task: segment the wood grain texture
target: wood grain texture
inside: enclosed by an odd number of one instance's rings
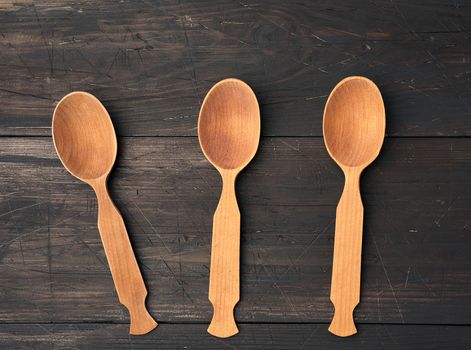
[[[235,188],[236,176],[233,171],[225,171],[221,171],[222,181],[222,185],[221,196],[213,218],[213,229],[211,245],[211,257],[209,287],[208,297],[213,307],[213,314],[211,322],[208,328],[208,332],[213,335],[222,338],[226,338],[234,335],[239,332],[234,316],[234,309],[240,298],[240,224],[241,218],[236,196]]]
[[[330,297],[335,309],[333,318],[329,330],[333,334],[345,337],[357,333],[353,318],[354,309],[360,303],[361,257],[364,210],[360,190],[360,176],[364,169],[377,158],[384,140],[386,120],[384,105],[379,89],[372,81],[364,77],[353,76],[344,79],[338,83],[329,96],[324,112],[323,125],[324,141],[329,154],[342,170],[345,180],[344,188],[336,210],[335,234],[332,273],[331,293]]]
[[[329,330],[333,334],[344,337],[354,335],[357,331],[354,321],[353,313],[360,301],[361,271],[361,258],[363,231],[363,222],[364,208],[362,202],[360,190],[360,170],[353,168],[348,168],[344,170],[345,178],[345,183],[343,191],[336,210],[335,235],[332,268],[332,277],[330,299],[334,307],[334,313]]]
[[[264,118],[262,134],[268,136],[322,136],[322,111],[328,94],[337,82],[349,75],[364,75],[375,81],[383,92],[387,110],[395,117],[388,124],[388,135],[424,136],[471,135],[470,107],[471,87],[469,76],[471,69],[470,54],[471,4],[467,1],[406,0],[365,2],[361,0],[315,1],[182,1],[86,1],[65,4],[56,0],[46,0],[39,2],[1,2],[0,7],[0,101],[0,135],[50,135],[50,116],[55,105],[68,91],[85,90],[96,95],[110,111],[120,136],[169,136],[196,135],[196,121],[203,96],[215,82],[229,76],[238,77],[249,83],[259,97]]]
[[[270,349],[289,350],[293,349],[360,350],[366,349],[405,350],[452,350],[469,348],[471,341],[469,326],[427,326],[365,325],[361,332],[362,337],[353,337],[347,342],[341,341],[327,332],[327,325],[323,324],[240,324],[241,332],[235,337],[227,339],[212,338],[205,330],[205,325],[197,324],[176,325],[172,324],[161,324],[157,330],[143,337],[129,337],[126,333],[126,325],[118,324],[73,324],[69,325],[33,324],[1,325],[0,330],[0,345],[3,349],[26,350],[34,349],[39,350],[61,349],[94,350],[110,349],[117,350],[132,350],[155,349],[171,350],[175,349],[214,350],[234,349],[259,350]]]
[[[208,161],[217,169],[221,176],[222,182],[221,196],[213,218],[213,227],[211,257],[209,291],[208,295],[213,307],[213,317],[208,329],[208,333],[222,338],[226,338],[237,334],[238,330],[234,317],[234,308],[240,298],[240,222],[241,218],[236,196],[236,179],[241,170],[252,160],[258,148],[260,136],[260,111],[257,99],[252,90],[247,84],[237,79],[230,78],[219,82],[209,91],[203,102],[198,121],[198,137],[201,148]]]
[[[98,210],[98,228],[120,303],[128,309],[130,316],[130,334],[137,335],[147,334],[158,325],[148,312],[145,303],[147,291],[134,254],[124,222],[120,213],[109,194],[107,186],[108,177],[117,157],[117,141],[112,122],[106,110],[97,98],[90,94],[82,92],[73,92],[62,98],[54,111],[52,122],[52,128],[54,145],[58,155],[65,168],[74,176],[91,186],[96,193]]]
[[[130,321],[130,326],[129,333],[133,335],[142,335],[151,331],[157,327],[157,323],[149,313],[146,307],[146,298],[148,293],[140,271],[140,269],[133,251],[123,219],[119,211],[109,195],[105,179],[101,178],[96,181],[92,182],[94,190],[97,196],[98,218],[98,227],[104,250],[110,269],[114,284],[120,303],[128,309]]]
[[[470,216],[469,175],[471,140],[465,139],[387,139],[379,157],[365,172],[362,178],[365,211],[361,301],[355,315],[360,333],[365,323],[412,323],[467,324],[471,310]],[[51,139],[46,138],[0,138],[0,193],[1,197],[0,230],[0,319],[5,322],[128,322],[128,316],[119,305],[96,226],[97,206],[95,195],[89,187],[70,176],[57,159]],[[328,156],[322,139],[300,138],[263,139],[256,157],[238,179],[238,196],[241,213],[241,299],[236,311],[236,319],[241,322],[329,322],[334,311],[329,300],[334,230],[335,209],[343,187],[343,174]],[[150,312],[161,322],[210,322],[213,308],[207,299],[212,225],[210,218],[217,206],[220,178],[199,150],[197,138],[119,138],[118,163],[110,178],[111,195],[121,210],[149,292],[148,301]]]

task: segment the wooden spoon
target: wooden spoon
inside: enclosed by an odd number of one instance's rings
[[[52,133],[56,150],[64,166],[71,174],[90,185],[95,191],[98,201],[98,226],[106,255],[120,302],[129,310],[131,320],[130,334],[138,335],[147,333],[158,325],[147,311],[145,304],[147,291],[131,246],[124,222],[118,210],[109,195],[106,184],[108,176],[115,162],[117,151],[117,140],[111,120],[106,110],[97,98],[87,92],[72,92],[64,97],[55,108],[52,123]]]
[[[325,107],[323,123],[324,140],[329,154],[344,172],[345,176],[345,186],[337,208],[334,249],[331,294],[331,300],[335,308],[334,316],[328,331],[339,336],[350,336],[357,332],[353,319],[353,312],[360,300],[361,249],[362,243],[363,217],[363,208],[359,185],[360,174],[378,155],[384,139],[385,129],[385,111],[383,101],[379,90],[373,82],[363,77],[348,77],[340,82],[331,93]]]
[[[207,332],[215,336],[224,338],[237,334],[238,330],[233,314],[235,306],[239,300],[240,230],[240,214],[235,193],[235,183],[237,175],[251,160],[257,151],[260,135],[260,113],[256,96],[247,84],[237,79],[226,79],[216,84],[208,93],[203,102],[199,116],[198,127],[198,133],[200,145],[207,159],[219,172],[222,178],[222,194],[213,219],[213,228],[209,294],[209,298],[214,308],[213,317]]]

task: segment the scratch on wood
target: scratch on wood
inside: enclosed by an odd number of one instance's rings
[[[409,277],[411,269],[411,266],[409,266],[408,269],[406,276],[405,284],[404,285],[404,289],[407,289],[408,281],[409,281]]]
[[[400,307],[399,304],[395,291],[393,287],[388,273],[383,261],[382,256],[376,242],[374,235],[371,235],[374,244],[380,261],[382,267],[387,280],[389,285],[399,314],[404,325],[405,321]]]

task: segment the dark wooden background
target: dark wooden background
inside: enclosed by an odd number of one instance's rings
[[[455,0],[253,1],[126,1],[0,0],[0,349],[463,349],[471,347],[471,81],[471,2]],[[387,108],[387,136],[381,155],[362,177],[365,217],[361,302],[355,313],[360,333],[348,339],[337,338],[326,331],[334,309],[329,301],[335,208],[342,190],[343,175],[326,153],[322,138],[322,113],[326,98],[336,82],[349,75],[365,75],[378,83]],[[196,125],[201,101],[212,84],[226,77],[240,77],[253,87],[261,104],[263,129],[260,150],[237,184],[242,217],[241,301],[235,310],[241,334],[224,341],[205,333],[213,311],[207,299],[212,217],[220,190],[220,179],[199,150]],[[87,90],[101,99],[110,113],[119,136],[118,162],[110,180],[112,195],[123,214],[149,291],[148,306],[161,326],[146,336],[128,336],[128,314],[118,301],[96,227],[96,201],[91,189],[68,174],[56,156],[50,135],[51,114],[60,97],[73,90]]]

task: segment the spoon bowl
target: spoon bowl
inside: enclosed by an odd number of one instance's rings
[[[198,123],[198,134],[201,147],[206,157],[216,168],[230,170],[244,168],[254,156],[258,147],[260,132],[260,114],[257,99],[251,88],[241,80],[230,78],[217,83],[208,93],[202,105]]]
[[[53,114],[52,131],[55,147],[60,158],[65,167],[76,177],[86,182],[106,175],[110,172],[115,162],[117,151],[117,140],[112,122],[105,108],[95,96],[85,92],[72,92],[64,97],[57,106]]]
[[[383,142],[385,131],[385,110],[380,91],[372,81],[363,77],[350,77],[341,81],[334,89],[329,97],[325,109],[323,127],[325,144],[331,157],[341,166],[352,167],[367,167],[378,155]]]

